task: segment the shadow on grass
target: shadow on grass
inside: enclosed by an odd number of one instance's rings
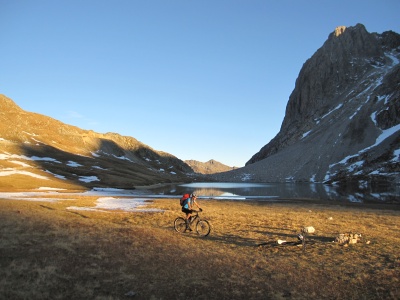
[[[197,240],[202,240],[204,239],[218,243],[229,245],[232,245],[248,247],[254,247],[258,241],[257,239],[252,238],[248,238],[237,235],[229,234],[225,234],[221,235],[221,234],[216,235],[212,229],[209,235],[205,237],[202,237],[197,234],[195,230],[191,231],[193,232],[177,233],[176,231],[176,233],[191,239],[195,242]],[[175,230],[173,228],[169,227],[170,230],[171,228],[174,232]]]
[[[244,237],[240,235],[230,234],[225,234],[213,235],[212,231],[209,236],[205,237],[200,237],[194,231],[192,232],[182,234],[194,240],[201,239],[206,239],[218,243],[243,247],[273,246],[278,247],[297,246],[303,243],[297,239],[297,234],[290,233],[292,234],[276,231],[254,231],[253,233],[265,234],[268,238],[265,240],[257,239],[259,238]],[[327,236],[321,236],[311,235],[306,237],[306,244],[309,245],[322,244],[327,243],[331,243],[335,238]],[[283,244],[277,244],[278,239],[288,240]],[[289,229],[281,229],[287,231]]]
[[[40,205],[40,207],[50,210],[55,210],[55,209],[48,206],[42,205]]]
[[[209,235],[207,239],[223,244],[229,245],[233,245],[245,247],[252,247],[256,246],[259,241],[258,239],[244,237],[242,236],[231,234],[226,234],[217,236]]]
[[[202,237],[197,234],[195,230],[191,232],[180,233],[176,233],[191,239],[195,242],[198,239],[204,239],[221,244],[242,247],[257,247],[261,245],[271,245],[283,247],[290,245],[298,245],[302,243],[299,241],[298,236],[301,230],[296,231],[290,228],[276,227],[270,227],[266,226],[260,229],[260,226],[255,226],[249,225],[250,229],[231,229],[230,232],[223,233],[225,232],[216,231],[212,228],[210,233],[207,237]],[[306,240],[307,244],[318,244],[331,243],[334,239],[334,237],[328,236],[319,236],[314,234],[306,235]],[[171,222],[164,222],[161,224],[157,224],[157,227],[162,229],[175,231]],[[286,244],[280,245],[276,242],[280,239],[286,241]]]
[[[73,211],[71,211],[67,210],[66,212],[77,215],[83,218],[89,218],[89,217],[77,212]]]

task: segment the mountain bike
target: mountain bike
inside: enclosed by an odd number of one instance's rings
[[[190,226],[195,224],[195,229],[198,235],[202,237],[208,236],[211,230],[211,227],[208,221],[200,218],[199,211],[193,210],[192,216],[189,220],[189,228],[191,227]],[[186,219],[182,217],[177,217],[174,222],[174,228],[177,232],[181,233],[185,233],[187,231],[186,226]]]

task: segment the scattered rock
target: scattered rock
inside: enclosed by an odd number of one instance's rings
[[[361,234],[355,233],[356,234],[350,233],[343,233],[345,234],[340,234],[335,238],[335,242],[345,245],[358,243],[357,242],[361,239]]]
[[[136,296],[137,293],[133,291],[130,291],[126,293],[125,296],[129,297],[133,297]]]
[[[313,233],[315,232],[315,228],[312,226],[308,226],[306,227],[305,227],[301,230],[303,234],[306,233]]]

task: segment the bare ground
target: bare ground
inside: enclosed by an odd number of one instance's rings
[[[71,200],[52,202],[34,202],[11,200],[0,200],[0,299],[361,299],[400,299],[400,236],[399,232],[400,212],[398,207],[368,207],[357,205],[332,205],[307,202],[299,203],[245,202],[227,201],[201,201],[204,211],[201,215],[212,223],[212,232],[207,238],[200,238],[194,233],[179,234],[173,230],[173,220],[181,214],[177,200],[155,200],[148,207],[159,208],[164,212],[101,212],[69,210],[69,206],[94,206],[96,198],[78,196]],[[313,226],[317,231],[308,237],[305,251],[299,246],[277,245],[276,240],[297,241],[296,235],[303,226]],[[337,233],[356,232],[363,235],[361,243],[345,246],[332,242]]]

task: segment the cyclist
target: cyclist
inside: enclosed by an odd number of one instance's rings
[[[186,199],[183,204],[182,209],[182,213],[183,211],[186,215],[186,230],[192,231],[192,229],[190,227],[190,221],[191,215],[193,211],[193,205],[195,205],[200,209],[198,210],[202,211],[202,209],[199,205],[196,200],[197,199],[197,195],[194,193],[192,193],[189,198]]]

